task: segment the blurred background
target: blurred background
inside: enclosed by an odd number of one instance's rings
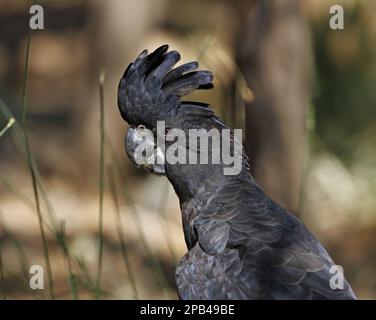
[[[0,0],[0,295],[7,299],[93,299],[176,299],[174,272],[176,263],[186,252],[177,197],[165,178],[156,177],[132,166],[124,154],[123,141],[127,126],[120,118],[116,103],[118,81],[128,65],[144,47],[152,50],[165,43],[182,54],[182,63],[198,59],[201,67],[215,72],[214,90],[196,93],[190,98],[210,103],[219,115],[233,127],[244,129],[244,144],[251,161],[253,175],[270,197],[297,215],[326,247],[336,263],[343,266],[345,275],[360,299],[376,299],[376,22],[376,2],[372,0],[191,0],[94,0],[36,1],[44,7],[45,30],[32,31],[27,82],[25,86],[25,60],[28,44],[31,0]],[[345,12],[345,30],[331,30],[329,8],[335,4],[343,5]],[[44,266],[44,290],[29,289],[30,267],[35,264]],[[103,85],[104,131],[100,126],[100,74],[105,76]],[[22,125],[24,90],[27,94],[26,126]],[[104,148],[100,148],[101,132],[104,137]]]

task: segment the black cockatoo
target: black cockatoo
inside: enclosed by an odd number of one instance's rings
[[[224,163],[194,164],[190,163],[160,164],[154,161],[145,161],[145,166],[154,173],[165,174],[173,186],[180,201],[184,234],[188,251],[176,267],[177,288],[180,299],[357,299],[348,283],[340,274],[333,261],[320,243],[295,216],[271,200],[257,184],[250,174],[247,157],[243,154],[240,173],[226,176],[223,172]],[[146,141],[152,147],[149,156],[155,159],[164,157],[166,151],[156,147],[157,131],[157,121],[165,121],[166,135],[173,129],[181,129],[187,132],[191,129],[228,129],[207,104],[181,100],[181,98],[197,89],[207,89],[212,87],[213,75],[208,71],[197,71],[198,63],[192,62],[173,68],[180,59],[180,53],[168,50],[168,45],[163,45],[150,54],[145,50],[129,65],[120,81],[118,92],[118,104],[121,115],[130,125],[125,142],[128,156],[134,163],[135,151],[141,142],[145,143],[142,132],[147,129],[155,136]],[[333,288],[330,281],[337,276],[342,283]],[[202,149],[198,148],[194,151],[200,153]]]

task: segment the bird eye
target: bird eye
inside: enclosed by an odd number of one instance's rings
[[[165,134],[166,136],[170,133],[172,129],[170,127],[166,127],[165,130]]]

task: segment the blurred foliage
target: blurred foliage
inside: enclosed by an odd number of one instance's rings
[[[353,7],[345,9],[345,30],[333,30],[329,28],[327,22],[320,19],[312,22],[314,46],[314,52],[316,63],[317,81],[316,94],[314,99],[315,115],[315,130],[323,146],[335,154],[347,164],[355,160],[357,155],[354,151],[359,143],[365,142],[375,136],[376,104],[376,48],[374,24],[369,2],[358,1]]]
[[[235,29],[240,20],[234,9],[241,1],[155,0],[98,2],[86,0],[45,1],[47,30],[34,33],[30,68],[28,128],[32,142],[33,155],[41,173],[37,175],[46,222],[52,222],[52,214],[67,225],[46,225],[57,298],[94,298],[96,291],[95,275],[98,255],[98,161],[100,154],[91,150],[99,150],[97,73],[106,66],[105,96],[107,165],[114,168],[113,177],[105,181],[103,212],[103,298],[155,298],[176,297],[174,273],[176,262],[186,251],[181,225],[178,203],[172,189],[165,180],[145,175],[144,179],[130,175],[135,169],[127,167],[122,148],[114,139],[125,127],[117,127],[116,86],[122,69],[140,48],[154,48],[163,41],[182,52],[183,61],[198,59],[202,68],[215,72],[215,90],[195,92],[192,98],[210,103],[223,118],[235,127],[244,127],[245,104],[254,98],[236,62]],[[376,93],[374,89],[376,78],[376,23],[373,14],[376,8],[376,0],[303,0],[311,24],[316,76],[314,95],[307,125],[313,134],[312,158],[308,158],[302,215],[304,221],[339,263],[344,266],[348,277],[359,297],[376,297],[375,208],[374,192],[376,187],[374,164],[376,160]],[[28,268],[31,263],[43,261],[43,252],[36,222],[36,212],[24,156],[24,143],[18,122],[10,120],[21,118],[20,97],[26,39],[25,22],[29,16],[25,0],[0,0],[0,9],[0,109],[0,247],[3,260],[4,280],[7,298],[46,297],[46,293],[38,294],[28,289]],[[315,9],[322,9],[325,3],[351,3],[345,10],[345,30],[330,30],[327,8],[313,18]],[[160,18],[153,20],[158,8],[163,12]]]

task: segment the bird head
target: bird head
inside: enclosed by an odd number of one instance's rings
[[[200,185],[210,180],[214,184],[226,175],[225,171],[232,166],[225,161],[204,163],[191,162],[189,156],[193,154],[197,159],[206,154],[210,155],[213,148],[211,143],[207,148],[193,147],[183,142],[189,140],[191,130],[216,130],[221,134],[229,128],[222,120],[218,118],[208,104],[200,102],[182,100],[183,97],[197,90],[204,89],[209,89],[213,87],[213,74],[209,71],[197,70],[199,66],[197,61],[190,62],[174,67],[180,59],[180,54],[176,51],[167,51],[168,46],[164,45],[149,54],[145,49],[126,69],[120,81],[118,89],[118,105],[121,116],[131,126],[127,133],[125,140],[125,150],[130,160],[139,167],[143,167],[154,174],[166,175],[181,200],[191,197],[197,190]],[[180,150],[182,155],[187,161],[175,161],[174,150]],[[241,150],[239,163],[236,167],[242,170],[242,165],[247,162]],[[216,144],[216,150],[221,151],[222,144]],[[230,145],[235,146],[233,137],[231,133]],[[164,127],[160,132],[159,127],[160,122],[164,123]],[[159,142],[164,140],[161,148]],[[183,144],[176,145],[177,140]],[[241,137],[237,141],[241,141]]]
[[[172,68],[180,59],[180,54],[176,51],[167,52],[168,46],[164,45],[149,54],[145,49],[134,62],[129,65],[120,81],[118,91],[118,104],[121,115],[131,126],[126,134],[125,143],[126,154],[131,161],[139,167],[143,167],[153,173],[160,175],[165,174],[165,168],[163,164],[164,150],[156,145],[157,137],[156,126],[158,121],[163,120],[168,128],[183,128],[190,127],[188,120],[192,119],[198,127],[202,126],[202,117],[207,118],[213,116],[213,112],[207,105],[199,103],[184,103],[180,98],[198,89],[208,89],[212,88],[213,74],[209,71],[197,71],[198,63],[194,61],[182,65],[176,68]]]
[[[165,175],[164,154],[163,150],[155,144],[155,138],[152,131],[148,130],[143,124],[138,126],[133,126],[128,129],[125,140],[125,150],[128,157],[130,161],[138,167],[143,167],[148,171],[154,174],[159,175]]]

